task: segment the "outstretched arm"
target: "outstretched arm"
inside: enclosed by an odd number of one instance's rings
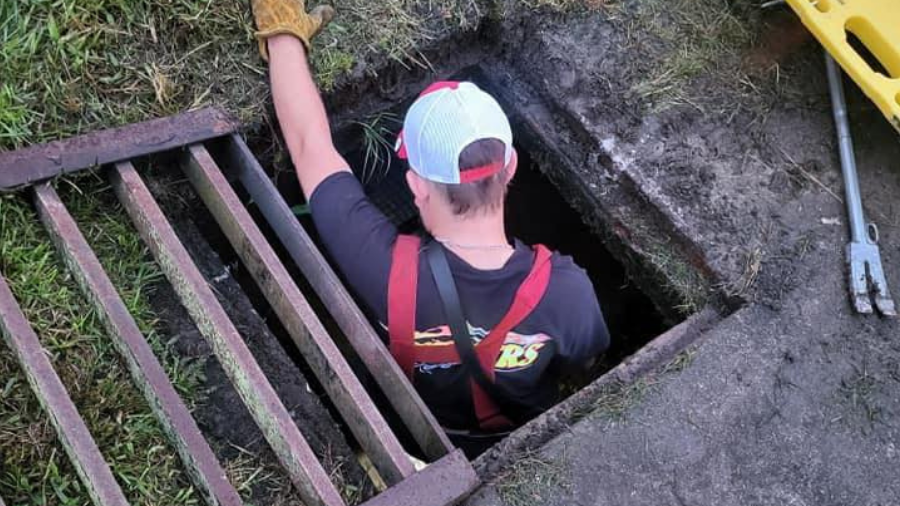
[[[302,188],[308,199],[319,184],[333,173],[349,170],[347,164],[334,147],[325,109],[310,71],[305,48],[300,40],[290,35],[275,35],[267,39],[270,65],[270,75],[273,98],[278,119]]]
[[[312,217],[320,237],[342,272],[365,302],[383,321],[386,317],[386,292],[393,245],[398,230],[367,198],[359,181],[349,172],[347,164],[334,148],[326,113],[309,69],[307,55],[310,41],[333,16],[332,9],[326,5],[320,5],[307,14],[304,0],[251,0],[258,30],[256,34],[261,56],[269,62],[272,92],[278,118],[293,162],[310,206]],[[359,261],[364,251],[365,261]]]
[[[307,14],[304,0],[252,0],[252,7],[258,31],[256,32],[261,56],[270,62],[270,75],[273,98],[279,122],[301,185],[308,199],[321,182],[330,175],[347,169],[347,164],[334,148],[326,113],[309,68],[307,53],[312,38],[316,36],[333,16],[333,9],[326,5],[320,5]]]

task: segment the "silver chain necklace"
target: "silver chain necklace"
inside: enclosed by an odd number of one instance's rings
[[[436,237],[433,239],[447,247],[469,250],[500,251],[501,250],[512,249],[512,246],[508,244],[476,245],[470,244],[461,244],[442,238]]]

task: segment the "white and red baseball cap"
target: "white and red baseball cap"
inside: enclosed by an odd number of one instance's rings
[[[408,161],[412,170],[425,179],[440,183],[457,184],[477,181],[497,173],[509,164],[513,155],[512,133],[508,118],[494,98],[470,82],[442,81],[431,85],[414,101],[407,113],[395,148],[399,157]],[[460,172],[459,159],[461,152],[472,143],[484,139],[497,139],[505,145],[504,161],[470,169]]]

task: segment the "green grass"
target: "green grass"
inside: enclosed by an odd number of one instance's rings
[[[681,302],[675,307],[681,314],[688,315],[695,313],[701,309],[708,303],[711,290],[708,283],[700,273],[679,254],[673,250],[673,246],[654,238],[648,238],[647,257],[653,269],[657,272],[663,283],[663,289]]]
[[[623,420],[630,409],[643,400],[653,385],[655,380],[645,377],[628,384],[613,382],[604,386],[593,404],[591,414],[609,422],[619,422]]]
[[[250,0],[20,0],[0,3],[0,151],[170,114],[207,105],[216,105],[232,111],[243,123],[265,125],[269,97],[266,66],[257,54]],[[351,72],[375,75],[375,61],[388,59],[409,67],[429,68],[431,64],[420,49],[450,29],[475,30],[481,17],[495,12],[501,3],[506,11],[544,7],[563,9],[583,5],[593,9],[608,3],[604,0],[343,0],[334,3],[338,15],[313,44],[312,61],[320,86],[328,92]]]
[[[385,112],[355,123],[361,128],[365,154],[361,179],[365,183],[373,179],[384,177],[389,169],[393,154],[393,143],[391,139],[402,124],[402,119],[393,113]]]
[[[110,338],[106,335],[97,316],[62,265],[29,204],[21,195],[0,195],[0,269],[48,352],[56,369],[132,505],[186,505],[199,503],[199,496],[184,476],[179,458],[162,433],[145,400],[134,385]],[[56,439],[56,434],[31,391],[6,343],[0,345],[0,455],[0,496],[9,504],[88,505],[88,497]],[[198,401],[199,364],[183,362],[170,352],[165,337],[155,331],[157,321],[148,301],[148,292],[161,274],[123,215],[94,181],[81,180],[83,194],[68,188],[66,202],[160,359],[181,396],[190,404]]]
[[[742,70],[739,55],[752,43],[754,35],[739,9],[751,9],[750,2],[723,0],[643,0],[633,2],[636,22],[633,32],[646,31],[658,37],[666,48],[652,66],[648,75],[634,86],[632,91],[640,98],[647,102],[653,110],[660,111],[676,105],[688,103],[698,105],[690,87],[691,81],[702,74],[712,74],[724,83],[730,83],[729,89],[736,90],[746,79]]]
[[[173,113],[213,102],[225,106],[244,116],[261,107],[263,78],[247,78],[262,72],[260,63],[252,54],[249,10],[244,2],[234,0],[215,3],[191,0],[28,0],[0,3],[0,75],[4,75],[6,100],[18,110],[10,117],[2,116],[0,146],[10,148],[69,135],[101,126],[111,126]]]
[[[231,110],[245,123],[262,124],[269,97],[265,63],[258,57],[249,0],[28,0],[0,2],[0,149],[12,149],[96,129],[144,120],[206,105],[217,105]],[[474,28],[482,0],[348,0],[337,3],[338,14],[330,27],[314,42],[313,60],[321,86],[327,91],[356,66],[377,56],[427,68],[430,64],[417,49],[450,27]]]
[[[595,399],[582,416],[592,416],[611,424],[620,423],[626,420],[628,413],[645,399],[664,377],[680,373],[691,366],[696,356],[696,351],[691,348],[680,353],[668,363],[645,375],[629,383],[615,381],[603,386]]]

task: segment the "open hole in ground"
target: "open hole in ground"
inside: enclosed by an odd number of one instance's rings
[[[528,243],[544,243],[552,249],[573,257],[576,263],[586,269],[597,291],[612,337],[612,346],[588,374],[561,385],[566,397],[613,368],[675,323],[657,310],[658,300],[647,296],[632,281],[634,277],[619,255],[609,252],[593,218],[593,225],[571,206],[555,183],[571,169],[543,166],[547,147],[534,142],[533,136],[516,135],[530,140],[517,146],[520,156],[519,171],[510,189],[507,208],[508,233]],[[365,190],[378,207],[405,232],[420,230],[421,226],[405,180],[405,163],[395,158],[389,148],[400,125],[399,120],[408,103],[406,99],[387,112],[351,125],[335,135],[336,142],[365,185]],[[240,286],[240,298],[246,297],[271,332],[294,363],[264,371],[273,383],[300,371],[310,384],[312,393],[322,401],[329,413],[317,421],[297,420],[298,425],[310,424],[340,421],[341,417],[263,296],[252,277],[203,205],[193,196],[195,210],[184,209],[186,219],[198,225],[196,233],[216,252]],[[413,455],[418,454],[416,445],[364,369],[319,298],[306,283],[265,223],[239,185],[233,185],[265,232],[318,315],[350,361],[395,431]],[[304,212],[297,182],[282,178],[283,192],[298,210],[300,220],[315,238],[315,231],[309,218]],[[182,186],[184,194],[195,195],[171,160],[165,163],[175,182],[169,185],[164,180],[162,192]],[[347,426],[337,423],[344,437],[335,439],[358,456],[364,453]],[[228,169],[222,154],[211,148],[221,166]],[[511,117],[519,116],[506,104]],[[168,200],[181,199],[178,194]],[[229,314],[240,325],[236,316]]]
[[[519,144],[520,167],[509,193],[507,204],[507,224],[509,235],[530,244],[541,243],[574,258],[575,262],[586,270],[596,289],[612,338],[612,346],[588,374],[561,386],[564,396],[571,394],[616,366],[680,320],[659,312],[657,304],[668,296],[649,297],[632,282],[634,261],[625,263],[607,248],[599,230],[587,224],[581,214],[572,207],[554,183],[532,153],[545,147]],[[404,232],[422,231],[405,177],[406,163],[396,158],[390,149],[410,98],[379,114],[354,123],[335,134],[335,142],[364,186],[367,196]],[[319,240],[294,177],[280,177],[280,190],[314,240]],[[337,339],[344,339],[316,295],[305,285],[286,254],[282,256],[325,324]],[[391,410],[361,367],[356,370],[390,420]],[[261,314],[272,314],[262,297],[252,296]],[[351,364],[360,364],[347,343],[343,342],[340,347],[351,359]],[[233,272],[243,285],[252,285],[253,281],[239,270]],[[277,335],[284,336],[273,317],[271,321]],[[399,435],[405,432],[400,423],[392,423]],[[270,230],[265,230],[273,244],[279,243]],[[302,358],[293,352],[294,359],[305,369]],[[285,348],[292,350],[292,344],[285,338]],[[259,223],[266,229],[263,219]]]
[[[529,244],[540,243],[573,258],[578,265],[586,270],[594,286],[612,337],[611,347],[600,359],[587,376],[566,388],[569,393],[606,372],[677,322],[669,320],[660,313],[649,297],[631,282],[629,273],[623,263],[608,250],[597,233],[567,201],[531,155],[530,146],[516,145],[520,166],[509,190],[506,206],[506,220],[508,235]],[[372,156],[362,128],[353,127],[336,135],[339,148],[360,180],[364,181],[365,191],[374,204],[385,213],[403,233],[423,232],[412,197],[405,180],[406,162],[390,156],[372,168]],[[313,235],[315,231],[310,221],[306,226]],[[396,129],[389,134],[392,139]]]

